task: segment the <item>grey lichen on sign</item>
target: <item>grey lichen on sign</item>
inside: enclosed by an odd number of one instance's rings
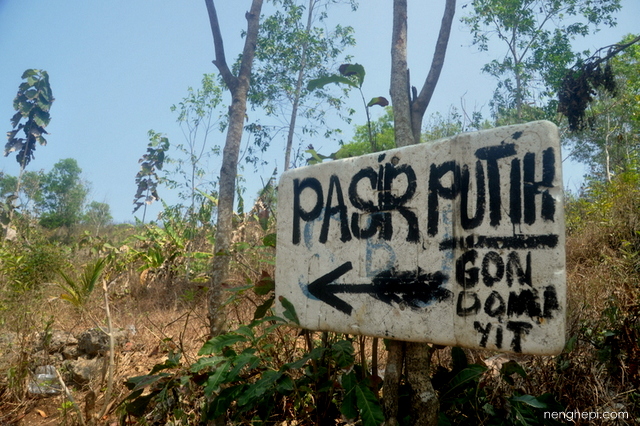
[[[276,272],[276,296],[288,299],[293,305],[304,328],[496,350],[536,354],[557,354],[564,348],[566,300],[563,193],[558,130],[553,123],[542,121],[459,135],[455,137],[364,156],[295,169],[282,174],[278,190],[278,230]]]

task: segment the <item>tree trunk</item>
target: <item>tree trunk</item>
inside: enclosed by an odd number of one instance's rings
[[[407,58],[407,0],[394,0],[391,57],[392,61],[391,68],[391,76],[390,93],[392,100],[392,105],[394,116],[394,124],[396,147],[408,146],[420,142],[413,137],[411,118],[412,118],[411,109],[410,86]]]
[[[309,4],[307,12],[307,22],[305,30],[306,37],[301,47],[301,61],[297,79],[296,86],[290,119],[285,152],[285,157],[284,172],[290,169],[291,154],[296,122],[304,77],[306,69],[306,57],[308,45],[308,39],[313,21],[313,13],[316,0],[309,0]]]
[[[446,0],[444,14],[430,70],[419,94],[415,88],[411,88],[406,54],[407,38],[407,0],[394,0],[392,40],[392,69],[390,93],[394,115],[396,146],[400,147],[419,143],[423,118],[436,86],[443,66],[456,4],[455,0]],[[414,425],[432,426],[437,424],[439,402],[430,380],[431,349],[427,343],[408,343],[403,347],[402,342],[392,341],[389,346],[389,353],[384,382],[384,406],[387,419],[386,425],[397,425],[398,397],[398,389],[402,368],[404,363],[408,383],[411,389],[411,417]]]
[[[257,40],[259,21],[263,0],[253,0],[250,11],[245,14],[247,21],[247,30],[240,68],[237,77],[233,75],[226,62],[224,47],[216,11],[213,0],[205,0],[208,12],[213,38],[216,58],[213,62],[218,69],[231,94],[232,100],[229,110],[229,120],[220,173],[218,214],[212,273],[209,291],[209,305],[208,314],[211,338],[225,332],[225,316],[222,310],[223,298],[223,285],[228,278],[230,259],[229,251],[232,240],[233,226],[233,211],[235,199],[237,168],[244,123],[251,71]]]

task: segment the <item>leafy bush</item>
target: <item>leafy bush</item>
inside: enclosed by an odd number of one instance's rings
[[[295,418],[302,424],[324,424],[342,416],[348,419],[360,418],[365,426],[379,425],[384,419],[376,393],[367,374],[355,361],[354,350],[350,340],[326,333],[321,344],[303,352],[295,346],[296,335],[289,332],[282,335],[294,345],[287,345],[289,351],[283,351],[283,345],[274,341],[275,332],[287,323],[280,317],[268,316],[239,327],[235,330],[207,341],[198,353],[200,358],[188,367],[181,366],[179,354],[172,354],[165,363],[156,365],[148,375],[130,378],[126,384],[132,393],[125,399],[124,407],[125,417],[147,417],[159,421],[192,424],[194,415],[185,415],[188,407],[194,407],[193,400],[202,401],[202,412],[195,416],[203,420],[211,420],[225,416],[229,421],[241,423],[256,422],[272,423]],[[281,300],[287,308],[285,316],[296,319],[293,307],[285,300]]]

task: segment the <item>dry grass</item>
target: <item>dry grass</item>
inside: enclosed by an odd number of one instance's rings
[[[482,379],[482,385],[491,390],[489,399],[498,406],[512,393],[536,395],[551,393],[569,410],[592,411],[625,411],[640,418],[640,379],[638,370],[640,327],[640,236],[640,199],[624,198],[625,202],[596,217],[584,212],[579,226],[573,227],[567,239],[568,319],[567,336],[576,343],[571,351],[555,357],[540,357],[521,355],[498,356],[486,351],[466,351],[470,363],[480,363],[490,367]],[[190,282],[179,274],[169,276],[148,272],[142,277],[135,264],[123,272],[114,276],[109,289],[114,327],[136,331],[116,352],[116,387],[112,395],[103,395],[103,382],[100,377],[88,385],[71,387],[74,394],[82,407],[89,389],[97,391],[98,406],[108,399],[112,405],[105,423],[116,424],[116,405],[128,392],[123,384],[128,378],[148,373],[153,366],[164,361],[170,351],[181,351],[184,366],[194,362],[208,332],[206,294],[201,283]],[[73,424],[74,413],[65,420],[61,415],[62,397],[43,399],[28,398],[8,377],[21,367],[32,366],[38,357],[32,350],[38,333],[46,328],[77,333],[104,323],[104,310],[100,295],[93,296],[83,312],[57,298],[59,291],[55,286],[46,286],[36,309],[19,309],[26,301],[16,301],[11,315],[5,314],[0,332],[19,330],[18,338],[11,347],[0,344],[0,407],[0,424]],[[273,266],[261,260],[274,254],[263,248],[248,250],[239,248],[235,253],[235,271],[228,285],[230,290],[258,281],[264,272],[273,277]],[[280,328],[268,339],[278,348],[278,362],[287,362],[322,339],[322,333],[298,333],[292,329]],[[229,292],[235,299],[227,305],[227,320],[230,329],[251,321],[255,310],[265,299],[248,290],[243,293]],[[516,360],[527,371],[527,379],[517,378],[513,386],[505,383],[498,372],[501,364],[511,359]],[[238,230],[236,241],[246,241],[255,248],[266,233],[255,223],[244,223]],[[355,337],[353,341],[358,362],[365,361],[370,369],[373,362],[373,338]],[[433,366],[451,367],[450,349],[434,351]],[[377,360],[381,372],[384,368],[385,356],[384,345],[379,341]]]

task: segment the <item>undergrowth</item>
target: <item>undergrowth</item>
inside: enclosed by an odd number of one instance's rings
[[[108,416],[125,424],[202,424],[216,420],[233,424],[350,424],[379,425],[383,419],[382,408],[385,353],[376,340],[367,337],[304,331],[289,325],[297,318],[292,306],[273,297],[275,244],[273,216],[266,221],[253,212],[237,218],[235,242],[231,254],[234,260],[226,308],[229,332],[207,341],[206,284],[213,237],[210,229],[197,230],[177,216],[165,216],[162,223],[111,228],[111,232],[97,236],[80,232],[67,244],[32,227],[15,241],[3,241],[0,247],[0,306],[1,360],[0,421],[14,421],[38,403],[24,391],[35,367],[44,362],[33,348],[37,333],[54,329],[70,330],[95,326],[87,312],[99,312],[102,298],[98,285],[68,287],[96,262],[104,262],[103,278],[109,280],[108,295],[112,300],[116,327],[133,327],[139,332],[130,349],[117,351],[117,386],[110,396],[98,391],[98,399],[110,399]],[[617,412],[629,415],[610,424],[637,424],[640,420],[640,232],[640,176],[630,173],[616,176],[611,183],[590,182],[583,192],[566,200],[568,293],[566,347],[561,355],[550,357],[502,354],[456,348],[433,348],[432,381],[440,401],[440,425],[535,425],[566,424],[544,416],[544,412]],[[401,382],[399,422],[410,426],[410,390],[403,376]],[[58,409],[67,424],[79,423],[79,415],[70,410],[66,397],[59,397]],[[274,317],[271,310],[276,303],[284,303],[285,318]],[[70,389],[81,402],[87,387],[77,386]],[[81,310],[67,303],[70,298],[85,307]],[[588,424],[580,419],[572,419],[578,424]]]

